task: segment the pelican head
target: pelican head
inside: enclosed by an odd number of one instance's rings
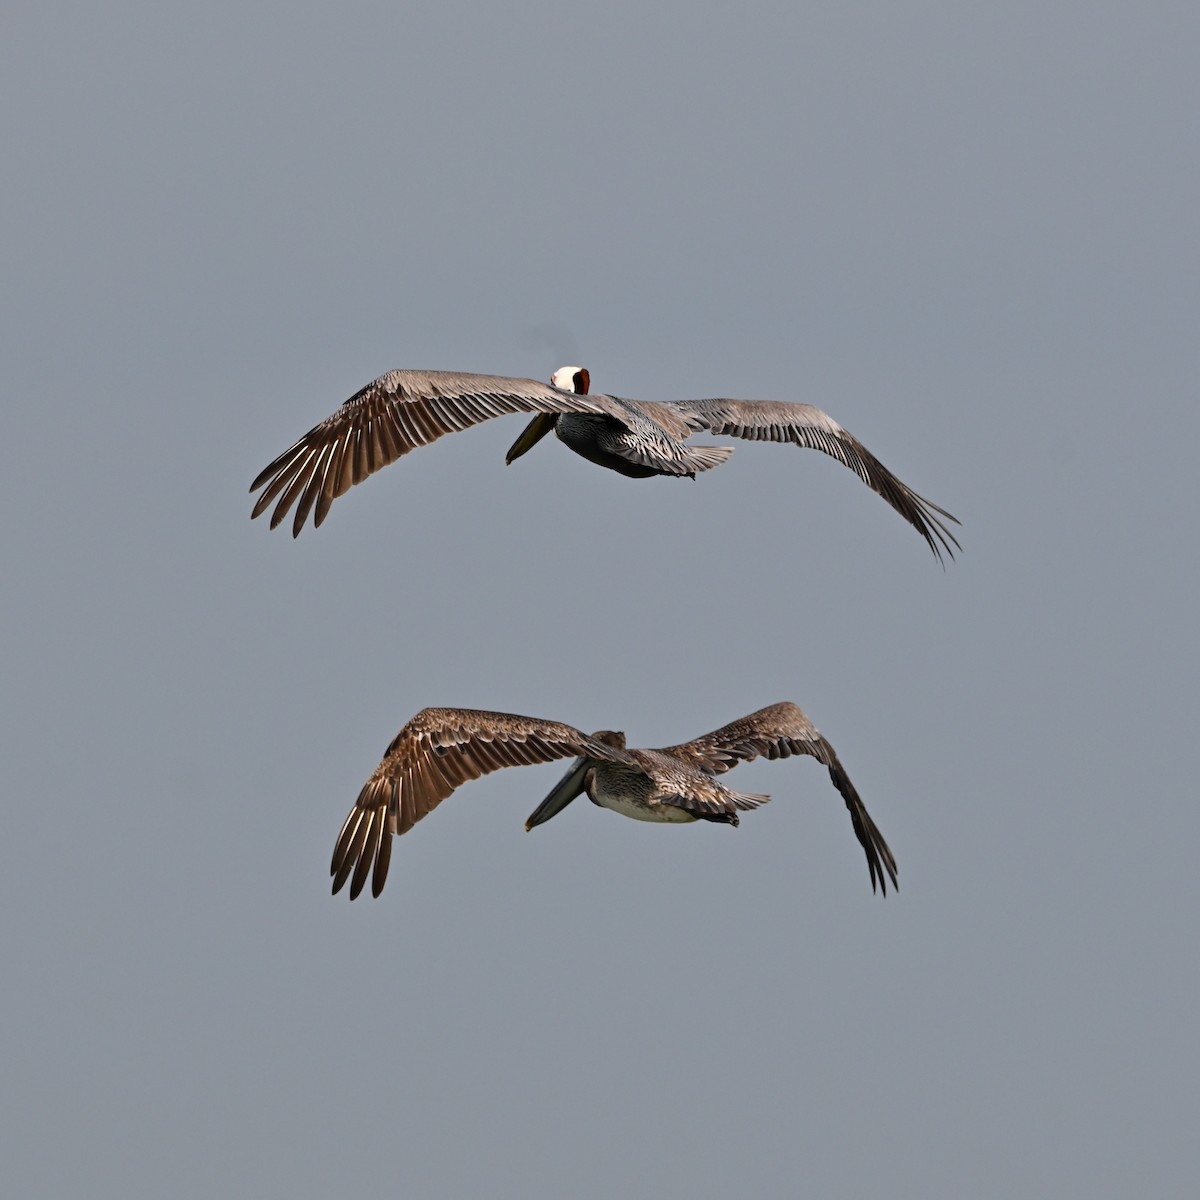
[[[588,773],[594,764],[587,756],[576,759],[564,777],[528,818],[525,827],[527,831],[557,815],[573,800],[586,790]],[[625,733],[612,731],[599,731],[591,735],[594,740],[623,751],[626,746]]]
[[[559,389],[577,394],[584,395],[588,394],[590,383],[590,375],[586,368],[575,366],[564,366],[556,370],[550,378],[550,383]]]
[[[554,413],[539,413],[528,425],[506,455],[506,464],[510,464],[516,459],[525,453],[554,428],[558,415]],[[563,391],[581,395],[589,394],[590,376],[586,368],[575,366],[565,366],[555,370],[550,379],[551,385]]]
[[[623,750],[626,748],[626,736],[623,732],[613,731],[597,731],[590,736],[595,740],[616,749]]]

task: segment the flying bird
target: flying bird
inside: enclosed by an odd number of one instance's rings
[[[655,402],[589,393],[589,371],[570,365],[555,371],[548,385],[531,379],[437,371],[393,370],[370,383],[270,463],[253,481],[250,493],[261,491],[251,514],[255,519],[274,504],[269,525],[275,529],[296,505],[291,531],[297,536],[312,512],[315,527],[323,522],[334,499],[411,450],[494,417],[515,413],[536,414],[506,455],[510,465],[552,430],[565,445],[589,461],[635,479],[658,475],[691,477],[721,464],[733,453],[732,447],[689,444],[687,437],[699,430],[756,441],[785,442],[822,451],[846,465],[919,531],[939,560],[960,546],[947,524],[958,520],[902,483],[865,446],[821,410],[802,403],[724,399]]]
[[[527,819],[526,830],[549,820],[584,792],[597,805],[642,821],[680,823],[702,820],[738,826],[740,812],[760,807],[770,796],[733,791],[718,777],[740,763],[762,756],[772,759],[809,754],[825,765],[851,816],[854,831],[866,855],[873,888],[897,887],[896,861],[845,772],[833,748],[795,703],[783,702],[762,709],[689,742],[660,749],[629,749],[621,732],[601,731],[590,735],[563,723],[518,715],[467,709],[425,708],[401,729],[360,793],[337,838],[331,865],[334,895],[350,880],[350,900],[357,898],[370,874],[372,895],[378,897],[387,878],[393,836],[404,834],[463,783],[504,767],[540,763],[576,756],[570,770]]]

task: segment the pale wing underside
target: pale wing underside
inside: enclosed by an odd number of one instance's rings
[[[402,835],[463,783],[502,768],[548,762],[567,757],[587,756],[609,761],[628,761],[624,752],[598,742],[569,725],[530,717],[465,709],[426,708],[402,728],[362,790],[337,839],[331,865],[334,894],[351,878],[351,900],[360,893],[368,874],[372,874],[372,893],[378,897],[386,879],[393,835]]]
[[[673,402],[669,404],[687,419],[692,431],[701,430],[748,440],[788,443],[821,451],[853,470],[860,478],[920,532],[940,561],[944,553],[953,559],[954,549],[962,549],[946,522],[959,523],[950,513],[912,490],[881,463],[863,444],[819,408],[807,404],[719,398]]]
[[[873,888],[878,884],[886,895],[888,876],[894,888],[898,886],[895,860],[885,840],[868,813],[830,743],[822,736],[800,708],[791,702],[783,702],[767,707],[684,744],[665,748],[663,754],[677,757],[716,774],[724,773],[738,764],[762,756],[773,760],[799,754],[812,756],[827,767],[833,784],[846,803],[855,833],[867,857]]]
[[[577,395],[531,379],[449,372],[396,370],[367,385],[275,459],[253,480],[251,493],[264,489],[251,514],[256,518],[276,501],[270,527],[279,526],[294,503],[293,536],[297,536],[312,511],[315,526],[321,525],[334,499],[399,457],[446,434],[464,430],[489,419],[513,413],[606,413],[624,421],[624,410],[609,397]]]

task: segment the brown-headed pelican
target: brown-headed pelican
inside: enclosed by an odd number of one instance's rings
[[[378,897],[386,880],[393,836],[403,834],[465,782],[504,767],[541,763],[576,755],[570,770],[526,821],[527,830],[551,818],[584,792],[596,804],[641,821],[682,823],[703,820],[738,826],[738,812],[757,808],[770,798],[729,789],[717,776],[762,754],[772,759],[809,754],[826,766],[851,815],[853,828],[867,858],[873,888],[898,885],[895,860],[831,747],[796,704],[783,702],[762,709],[692,741],[658,750],[627,749],[623,733],[603,731],[588,735],[569,725],[525,716],[467,709],[425,708],[400,730],[358,797],[339,834],[332,857],[333,894],[350,879],[350,899],[357,898],[370,874],[373,894]]]
[[[249,491],[261,491],[251,514],[256,518],[275,502],[270,524],[275,529],[296,504],[292,533],[297,537],[311,511],[319,527],[336,497],[413,449],[496,416],[519,412],[537,414],[506,455],[510,464],[553,429],[560,441],[589,461],[633,478],[661,475],[692,477],[727,460],[732,447],[690,445],[685,439],[698,429],[755,441],[786,442],[823,451],[851,469],[921,533],[939,560],[960,546],[947,524],[958,520],[905,485],[857,440],[820,409],[801,403],[718,399],[654,402],[590,393],[588,370],[569,366],[555,371],[549,385],[530,379],[449,372],[394,370],[373,381],[269,464],[255,479]]]

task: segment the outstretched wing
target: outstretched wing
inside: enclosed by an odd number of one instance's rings
[[[798,754],[810,755],[826,766],[835,787],[842,796],[850,813],[854,830],[868,860],[873,889],[879,884],[886,895],[888,876],[894,888],[898,886],[895,860],[885,840],[871,818],[830,743],[824,738],[800,708],[791,702],[783,702],[767,707],[682,745],[665,748],[664,753],[675,756],[716,774],[724,773],[743,761],[762,756],[775,760]]]
[[[609,398],[577,395],[531,379],[449,372],[394,370],[367,385],[265,467],[250,486],[251,493],[264,489],[253,507],[252,518],[258,517],[278,498],[269,524],[275,529],[296,503],[292,536],[297,536],[315,506],[314,525],[320,526],[335,498],[403,455],[450,432],[461,431],[488,419],[512,413],[603,412],[620,417],[620,411]]]
[[[607,759],[621,755],[569,725],[524,716],[466,709],[424,708],[401,729],[359,795],[338,836],[332,858],[333,892],[337,893],[351,876],[350,898],[356,898],[372,872],[372,894],[378,897],[386,881],[392,836],[405,833],[463,783],[499,769],[585,755]]]
[[[847,466],[921,533],[940,562],[944,553],[953,559],[953,550],[961,548],[946,522],[959,523],[949,512],[916,493],[885,467],[864,445],[821,410],[808,404],[718,398],[672,402],[671,405],[688,420],[693,431],[702,429],[747,440],[782,442],[819,450]]]

